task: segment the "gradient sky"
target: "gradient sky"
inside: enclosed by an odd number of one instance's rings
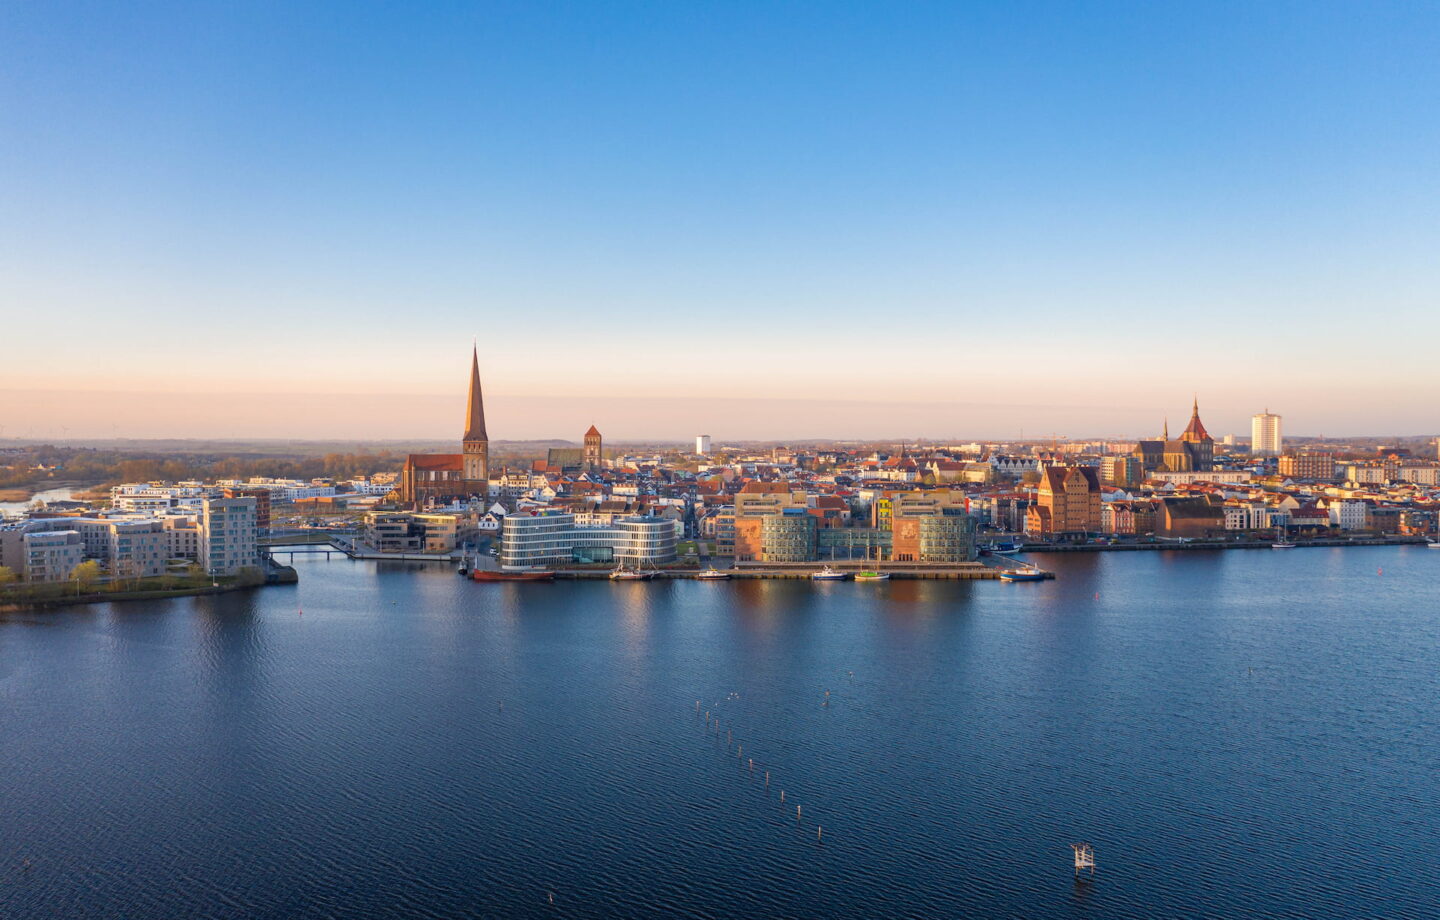
[[[1297,434],[1419,433],[1437,430],[1435,349],[1440,323],[1440,4],[1431,3],[410,3],[10,3],[0,4],[0,421],[4,435],[458,437],[471,336],[480,336],[493,438],[576,437],[593,420],[611,437],[967,437],[1153,434],[1163,413],[1182,420],[1196,391],[1212,433],[1248,432],[1248,416],[1268,406]]]

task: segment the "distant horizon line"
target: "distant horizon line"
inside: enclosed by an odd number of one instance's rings
[[[277,436],[233,437],[133,437],[112,436],[108,437],[23,438],[0,437],[0,446],[10,447],[144,443],[196,443],[270,445],[279,444],[431,445],[452,442],[459,444],[461,439],[441,436],[368,438],[361,437],[293,438]],[[1090,435],[1077,437],[999,438],[994,437],[920,438],[822,438],[810,437],[797,439],[743,438],[712,439],[714,448],[749,445],[796,446],[836,445],[947,446],[965,443],[1042,444],[1053,441],[1058,444],[1097,442],[1126,442],[1146,439],[1119,435]],[[1410,441],[1433,442],[1440,439],[1438,434],[1408,434],[1322,435],[1285,434],[1284,441]],[[610,440],[612,446],[670,446],[692,444],[694,438],[628,438]],[[582,441],[557,438],[489,439],[490,446],[562,444],[582,446]],[[1236,443],[1247,442],[1252,438],[1236,436]],[[1224,446],[1223,439],[1216,439],[1216,443]]]

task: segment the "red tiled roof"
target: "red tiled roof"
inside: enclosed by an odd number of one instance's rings
[[[411,454],[407,456],[406,466],[412,469],[432,471],[453,470],[463,470],[463,454]]]

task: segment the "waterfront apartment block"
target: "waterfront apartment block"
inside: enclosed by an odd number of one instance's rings
[[[30,582],[49,583],[62,582],[68,579],[71,573],[84,559],[84,542],[80,533],[73,530],[53,530],[24,533],[23,537],[24,551],[23,577]]]
[[[257,539],[256,499],[251,497],[237,498],[213,498],[205,500],[200,522],[199,543],[199,564],[211,575],[236,575],[241,569],[260,566]]]
[[[1101,530],[1101,486],[1097,472],[1093,467],[1071,466],[1047,466],[1042,471],[1035,503],[1028,511],[1026,522],[1026,533],[1048,537],[1097,533]]]
[[[479,527],[477,517],[457,513],[437,512],[369,512],[364,517],[365,541],[371,549],[383,553],[412,553],[449,554],[478,537]]]

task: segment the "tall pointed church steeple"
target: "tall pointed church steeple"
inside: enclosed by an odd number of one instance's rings
[[[484,499],[488,493],[489,467],[488,460],[488,436],[485,423],[483,401],[478,365],[478,346],[472,350],[472,367],[466,417],[466,428],[462,440],[462,456],[463,478],[468,484],[468,490]]]
[[[463,440],[487,440],[481,384],[478,368],[478,345],[472,352],[472,368],[466,418],[466,425]]]

